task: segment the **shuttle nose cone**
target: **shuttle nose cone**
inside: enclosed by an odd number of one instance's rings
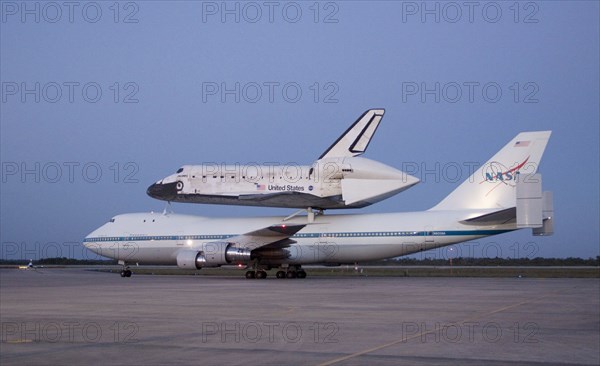
[[[156,183],[149,186],[147,190],[147,194],[151,197],[156,199],[170,201],[175,200],[177,192],[176,186],[176,182],[168,183],[164,184],[160,183]]]

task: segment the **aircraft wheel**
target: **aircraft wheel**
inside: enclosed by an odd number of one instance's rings
[[[131,277],[132,275],[132,271],[128,270],[125,271],[125,276],[127,277]]]
[[[298,271],[297,274],[297,278],[302,278],[300,279],[306,278],[307,275],[305,271]]]
[[[286,278],[286,272],[282,271],[278,271],[276,274],[276,278],[281,279]]]
[[[286,278],[290,279],[298,277],[297,276],[297,275],[296,271],[288,271],[286,274]]]
[[[255,278],[255,272],[253,271],[247,271],[245,275],[245,276],[247,279],[251,279]]]
[[[264,271],[258,271],[256,274],[256,278],[259,279],[265,279],[267,277],[267,273]]]
[[[127,271],[123,270],[120,272],[120,276],[122,277],[126,277],[126,272]]]

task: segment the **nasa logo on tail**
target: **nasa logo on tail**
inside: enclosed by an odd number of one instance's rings
[[[480,183],[487,182],[494,183],[503,182],[507,182],[515,180],[517,176],[520,172],[519,170],[526,164],[529,159],[529,155],[524,161],[513,168],[510,169],[504,165],[498,162],[494,162],[490,163],[486,170],[484,180]]]
[[[516,185],[514,182],[517,180],[521,170],[527,163],[530,157],[529,155],[524,161],[518,164],[512,168],[509,168],[501,163],[497,162],[491,162],[486,169],[484,179],[480,184],[485,182],[489,183],[493,183],[495,185],[484,195],[487,196],[499,186],[503,184],[508,186],[515,187]]]

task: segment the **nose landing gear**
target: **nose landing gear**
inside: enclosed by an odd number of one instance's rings
[[[131,277],[132,275],[132,271],[130,270],[128,265],[124,261],[120,261],[118,262],[121,266],[122,264],[122,269],[120,273],[120,276],[123,277]]]
[[[131,277],[132,273],[132,271],[128,269],[125,269],[121,271],[120,274],[121,277]]]

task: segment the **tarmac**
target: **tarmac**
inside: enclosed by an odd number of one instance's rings
[[[528,365],[551,364],[600,365],[600,279],[586,279],[373,277],[361,276],[327,277],[310,275],[305,279],[280,279],[248,280],[241,276],[177,276],[135,275],[122,279],[118,274],[75,269],[40,268],[35,270],[0,269],[0,365],[282,365],[505,365],[509,364]]]

